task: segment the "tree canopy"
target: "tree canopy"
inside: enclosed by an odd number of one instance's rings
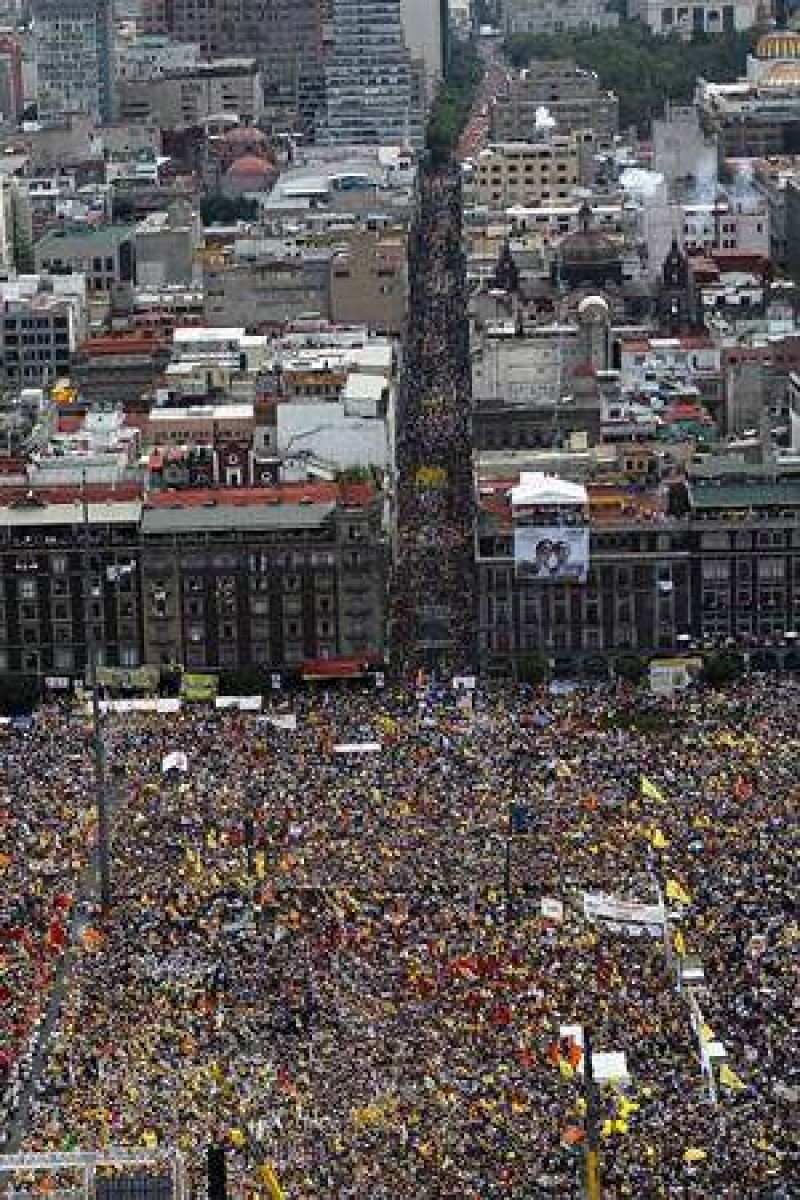
[[[506,53],[512,65],[518,68],[527,66],[535,59],[573,59],[579,66],[596,72],[602,85],[617,93],[620,104],[620,124],[623,129],[634,124],[642,133],[646,132],[653,117],[662,115],[666,100],[685,101],[692,99],[698,77],[724,82],[732,80],[744,73],[747,55],[753,49],[758,35],[756,31],[697,36],[686,42],[676,36],[664,37],[655,35],[639,21],[628,21],[613,29],[594,31],[576,31],[555,35],[516,34],[505,40]]]
[[[484,66],[472,41],[466,42],[456,41],[453,45],[446,79],[431,110],[427,131],[427,147],[434,164],[445,162],[451,155],[465,126],[484,74]]]

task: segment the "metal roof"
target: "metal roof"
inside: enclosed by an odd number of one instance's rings
[[[319,503],[287,503],[239,506],[227,505],[204,506],[189,508],[144,508],[141,527],[143,534],[154,534],[234,530],[238,529],[267,530],[311,529],[322,526],[336,510],[335,502]]]
[[[31,527],[59,525],[78,526],[84,523],[84,507],[81,501],[74,502],[38,505],[6,506],[0,510],[0,526],[19,527]],[[88,515],[90,524],[139,523],[142,507],[141,501],[125,501],[93,502],[88,503]]]
[[[800,480],[774,483],[734,484],[703,484],[693,483],[691,487],[691,498],[693,509],[713,509],[724,508],[737,509],[796,507],[800,508]]]

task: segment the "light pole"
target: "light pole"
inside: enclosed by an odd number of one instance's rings
[[[98,870],[101,913],[105,919],[109,915],[111,899],[110,870],[109,824],[105,755],[97,669],[97,649],[90,609],[85,612],[87,659],[86,667],[88,683],[92,694],[92,711],[95,797],[98,833],[97,838]],[[90,581],[89,563],[90,533],[89,507],[85,472],[82,481],[82,497],[84,540],[84,577]],[[97,589],[89,582],[88,597],[90,602],[97,596],[102,600],[102,584]]]
[[[584,1027],[583,1035],[584,1063],[584,1097],[586,1106],[585,1125],[585,1178],[586,1200],[601,1200],[602,1193],[600,1171],[600,1135],[597,1105],[597,1086],[595,1081],[593,1068],[592,1037],[589,1027]]]

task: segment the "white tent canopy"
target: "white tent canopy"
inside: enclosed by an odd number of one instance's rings
[[[522,472],[518,485],[511,490],[512,507],[535,506],[548,507],[562,505],[579,505],[584,506],[588,504],[588,493],[586,488],[582,485],[540,472]]]

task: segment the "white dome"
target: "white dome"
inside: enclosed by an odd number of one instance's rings
[[[604,297],[597,295],[590,295],[581,300],[578,306],[578,318],[585,323],[603,323],[609,320],[610,313],[609,306]]]

